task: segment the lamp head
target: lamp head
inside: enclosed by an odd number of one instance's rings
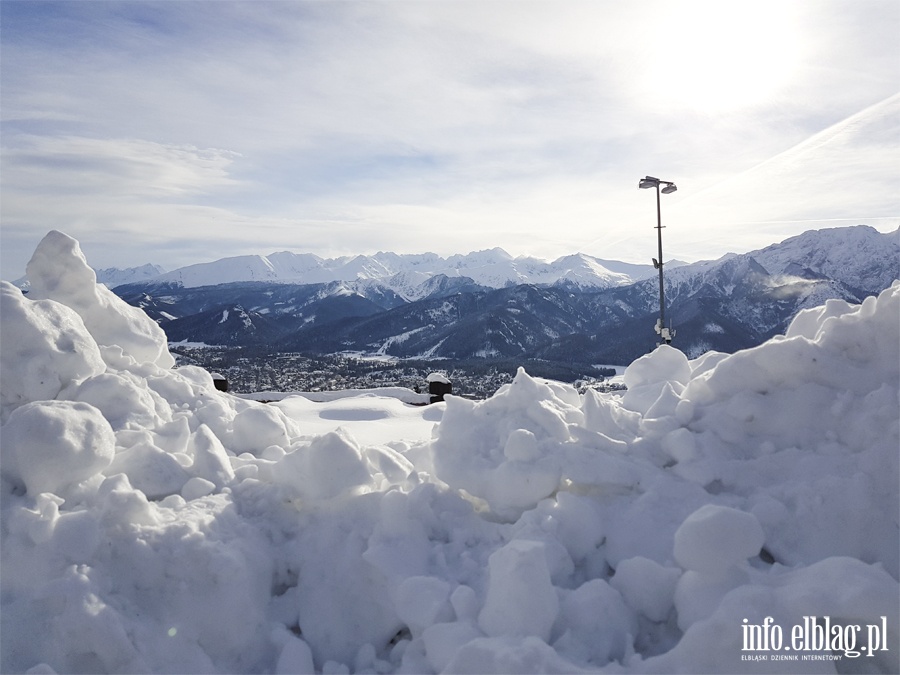
[[[660,190],[664,194],[669,194],[674,192],[678,189],[674,183],[668,183]]]
[[[639,188],[643,189],[652,188],[658,187],[660,183],[660,179],[649,176],[647,176],[639,181]]]

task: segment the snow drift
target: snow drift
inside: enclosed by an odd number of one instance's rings
[[[314,434],[306,424],[318,403],[287,400],[267,406],[217,392],[208,373],[190,366],[173,370],[164,336],[154,324],[97,285],[74,239],[53,232],[40,244],[27,270],[34,290],[26,297],[9,283],[2,286],[2,489],[2,671],[7,672],[408,672],[896,672],[898,668],[898,444],[900,283],[857,306],[836,301],[798,315],[785,336],[731,356],[711,352],[693,361],[666,345],[629,366],[624,396],[589,392],[520,374],[492,398],[478,403],[454,397],[421,412],[423,424],[444,410],[431,438],[372,442],[361,425]],[[746,626],[775,625],[788,637],[810,617],[840,626],[886,627],[878,649],[810,651],[841,660],[794,661],[746,660]],[[359,397],[357,422],[364,422],[378,397]],[[351,422],[346,406],[336,417]]]

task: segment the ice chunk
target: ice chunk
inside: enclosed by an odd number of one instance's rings
[[[433,577],[413,576],[404,580],[394,592],[394,596],[397,614],[406,624],[415,638],[421,635],[423,630],[429,626],[440,621],[447,621],[453,618],[453,612],[449,600],[451,592],[451,586],[447,581]]]
[[[676,561],[685,569],[714,574],[719,573],[758,554],[763,546],[765,535],[756,517],[752,514],[728,507],[709,504],[698,509],[685,520],[675,533],[674,552]]]
[[[620,562],[609,584],[621,593],[625,600],[632,608],[652,621],[657,622],[665,621],[673,607],[675,588],[682,571],[661,565],[655,561],[638,556]]]
[[[371,446],[365,449],[365,455],[373,473],[381,473],[389,484],[394,484],[404,481],[415,469],[414,465],[400,453],[388,446]]]
[[[268,446],[277,445],[286,447],[290,444],[284,416],[280,409],[262,404],[255,404],[238,413],[234,419],[231,446],[237,454],[244,452],[259,454]]]
[[[681,384],[687,384],[691,377],[691,366],[685,354],[679,350],[669,345],[660,345],[653,352],[637,359],[626,368],[624,375],[624,383],[629,390],[644,385],[664,382],[677,382]]]
[[[592,579],[575,590],[563,592],[560,614],[556,625],[565,630],[553,644],[556,649],[586,663],[601,665],[613,660],[622,660],[629,651],[632,638],[637,632],[636,616],[623,600],[621,594],[602,579]]]
[[[186,481],[181,490],[181,495],[185,500],[189,501],[203,497],[212,494],[216,487],[214,483],[201,477],[195,476]]]
[[[451,485],[487,501],[493,511],[502,517],[513,518],[549,495],[557,488],[562,474],[561,459],[564,444],[571,439],[570,426],[584,425],[584,412],[555,395],[553,388],[529,376],[521,368],[513,382],[487,401],[476,403],[458,397],[448,400],[444,415],[431,447],[436,475]]]
[[[22,481],[31,495],[47,492],[58,494],[67,486],[83,481],[103,471],[112,461],[115,451],[115,435],[108,422],[95,407],[85,403],[62,401],[39,401],[27,404],[15,410],[3,428],[4,460],[12,460],[11,465],[4,461],[4,471],[13,470]]]
[[[551,581],[543,546],[537,542],[515,539],[489,557],[489,582],[484,606],[479,614],[478,624],[488,636],[536,636],[547,642],[559,610],[559,599]]]
[[[457,651],[464,645],[483,637],[483,633],[471,623],[467,621],[461,621],[452,623],[439,623],[432,625],[425,630],[422,636],[428,660],[436,672],[447,672],[447,668]]]
[[[305,641],[289,634],[284,637],[284,643],[279,654],[275,669],[276,675],[313,675],[315,671],[311,649]]]
[[[115,373],[109,372],[99,374],[87,379],[73,390],[66,392],[68,399],[89,403],[99,409],[115,430],[128,429],[151,429],[171,421],[171,408],[154,392],[146,386],[146,380],[141,379],[128,372]]]
[[[306,446],[301,445],[286,455],[273,468],[277,482],[292,487],[302,498],[316,500],[333,498],[369,483],[372,479],[367,465],[356,442],[340,429],[316,438]]]
[[[168,496],[179,493],[190,476],[173,455],[148,442],[137,442],[129,447],[120,449],[105,472],[108,476],[123,473],[128,475],[133,486],[143,492],[150,499],[162,499]]]
[[[618,440],[632,440],[637,435],[641,417],[639,413],[624,408],[621,404],[620,398],[611,394],[589,389],[585,394],[582,408],[586,418],[586,428]]]
[[[525,429],[518,429],[511,431],[504,448],[504,456],[510,460],[517,460],[526,462],[538,460],[541,454],[538,447],[535,435],[531,432]]]
[[[677,626],[685,632],[689,627],[713,614],[728,592],[748,582],[747,572],[734,566],[713,573],[709,573],[687,570],[678,581],[675,589],[674,602],[677,613]]]
[[[201,425],[191,437],[189,443],[189,450],[193,457],[193,464],[190,469],[190,473],[213,483],[219,490],[234,479],[234,472],[224,446],[206,425]]]

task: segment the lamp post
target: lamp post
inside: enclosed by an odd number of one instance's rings
[[[677,190],[676,185],[669,181],[664,181],[654,177],[647,176],[639,181],[639,188],[643,189],[656,188],[657,209],[658,251],[659,259],[653,258],[654,267],[659,270],[659,287],[660,309],[659,318],[655,328],[656,332],[660,335],[661,344],[669,344],[674,336],[674,330],[670,331],[665,325],[665,310],[663,268],[662,230],[661,219],[660,194],[669,194]]]

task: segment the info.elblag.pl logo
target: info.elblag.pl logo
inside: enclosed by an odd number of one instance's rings
[[[860,625],[833,621],[831,617],[804,616],[802,622],[792,626],[789,635],[768,615],[761,624],[751,624],[745,617],[742,627],[742,652],[752,652],[742,654],[741,658],[748,661],[767,660],[790,661],[839,660],[844,657],[855,658],[860,656],[873,657],[880,651],[887,651],[887,617],[883,615],[878,623]]]

